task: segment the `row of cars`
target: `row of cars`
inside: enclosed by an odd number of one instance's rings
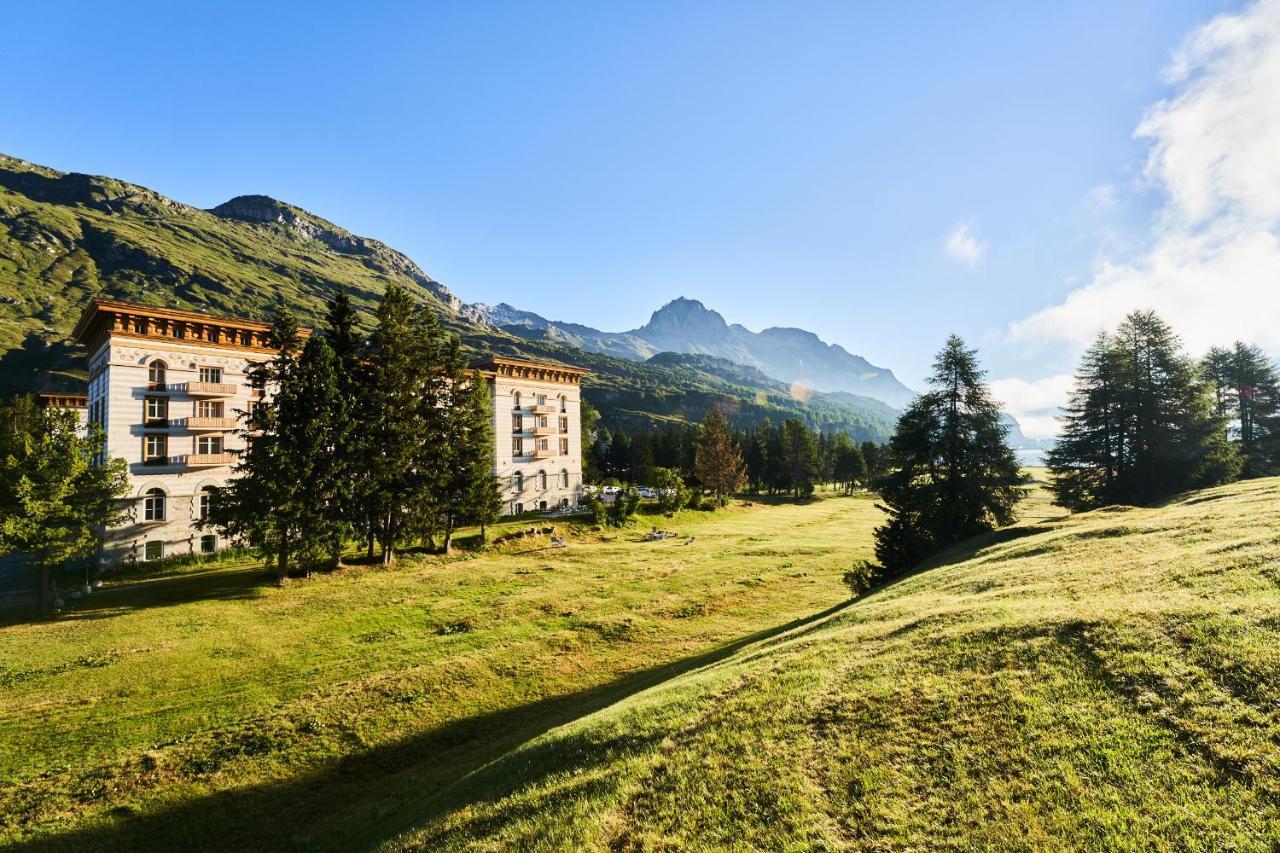
[[[583,487],[584,492],[588,494],[599,494],[605,497],[613,497],[617,495],[622,491],[623,487],[612,485],[599,486],[589,485]],[[641,486],[636,489],[641,498],[656,499],[659,495],[658,490],[649,487]]]

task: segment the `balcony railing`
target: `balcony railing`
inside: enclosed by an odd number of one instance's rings
[[[235,454],[228,452],[220,452],[222,453],[192,454],[185,457],[185,462],[188,467],[208,467],[234,464],[235,458]]]
[[[554,405],[546,404],[538,404],[530,407],[534,414],[554,414],[557,410]]]
[[[554,428],[550,426],[535,426],[530,430],[534,436],[548,436],[554,434]]]
[[[192,431],[215,431],[235,429],[239,424],[237,418],[206,416],[192,416],[185,419],[185,426]]]
[[[165,429],[171,424],[167,417],[158,418],[144,417],[142,425],[144,429]]]
[[[141,461],[144,466],[154,467],[165,466],[173,464],[172,458],[167,456],[148,456]]]
[[[556,453],[553,449],[548,448],[544,449],[534,449],[529,455],[535,459],[542,459],[554,457]]]
[[[181,386],[183,391],[190,396],[234,396],[237,391],[237,385],[228,383],[200,382],[187,382]]]

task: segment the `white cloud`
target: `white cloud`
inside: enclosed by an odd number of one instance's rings
[[[986,254],[986,245],[977,238],[974,227],[971,223],[958,223],[949,232],[945,241],[945,249],[949,258],[958,264],[972,268],[980,264]]]
[[[994,398],[1002,404],[1002,409],[1016,418],[1025,435],[1034,438],[1046,438],[1054,436],[1058,429],[1057,416],[1059,407],[1065,403],[1074,383],[1073,375],[1061,374],[1031,381],[1018,378],[997,379],[988,382]]]
[[[1071,292],[1063,301],[1012,325],[1009,336],[1018,341],[1057,340],[1084,346],[1100,329],[1114,327],[1128,310],[1152,307],[1171,323],[1193,351],[1241,337],[1280,352],[1280,0],[1262,0],[1239,14],[1221,16],[1194,31],[1176,52],[1166,77],[1176,88],[1173,96],[1150,107],[1135,130],[1137,138],[1151,141],[1144,175],[1164,192],[1166,200],[1146,249],[1137,258],[1100,260],[1089,283]]]
[[[1102,211],[1113,209],[1117,203],[1117,195],[1115,187],[1111,184],[1105,183],[1096,186],[1091,189],[1088,194],[1089,202],[1095,210]]]

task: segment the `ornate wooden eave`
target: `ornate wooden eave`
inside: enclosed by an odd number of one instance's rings
[[[588,375],[589,370],[548,362],[538,362],[490,355],[472,362],[470,366],[488,378],[504,378],[572,385],[579,385],[583,376]]]
[[[108,299],[96,298],[85,308],[71,336],[87,348],[90,354],[97,352],[110,338],[126,338],[134,341],[241,350],[268,355],[277,351],[270,341],[271,324],[240,318],[223,317],[185,310],[156,307]],[[300,336],[304,338],[311,334],[309,329],[300,329]]]

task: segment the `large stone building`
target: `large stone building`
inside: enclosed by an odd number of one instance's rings
[[[251,365],[273,357],[268,324],[96,298],[86,309],[72,335],[89,350],[89,381],[86,408],[88,420],[104,426],[107,455],[126,460],[134,512],[129,521],[106,532],[104,557],[111,562],[214,552],[226,544],[212,531],[197,526],[208,505],[210,489],[227,483],[243,442],[243,414],[264,401],[264,392],[250,382]],[[586,370],[493,357],[474,363],[492,389],[495,426],[494,471],[504,492],[505,512],[513,513],[576,507],[582,495],[579,414],[579,383]]]

